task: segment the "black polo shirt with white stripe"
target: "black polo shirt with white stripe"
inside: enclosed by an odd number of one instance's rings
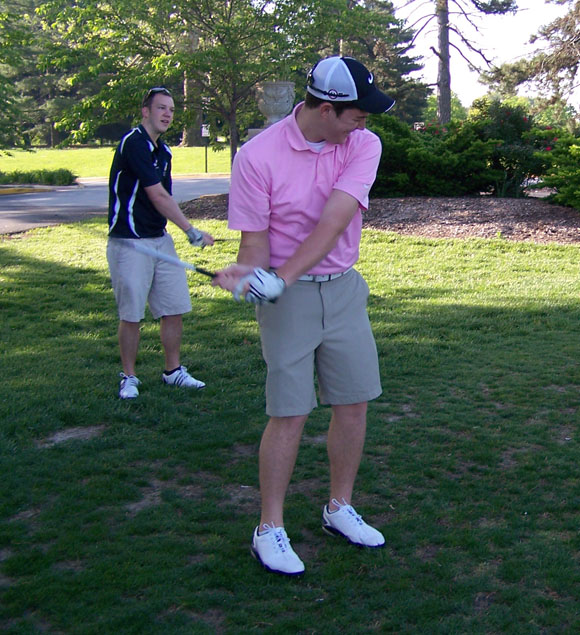
[[[143,188],[161,183],[170,195],[172,191],[171,170],[171,150],[160,138],[156,146],[143,126],[139,125],[124,136],[117,147],[111,168],[109,183],[109,235],[118,238],[151,238],[163,236],[167,222],[166,218],[157,211]]]

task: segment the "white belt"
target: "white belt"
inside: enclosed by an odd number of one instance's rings
[[[352,268],[350,268],[343,272],[328,274],[312,274],[314,275],[306,274],[301,276],[297,279],[300,281],[317,282],[317,283],[330,281],[338,278],[350,272]]]

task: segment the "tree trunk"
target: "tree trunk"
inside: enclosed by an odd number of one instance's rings
[[[204,141],[201,136],[201,125],[203,122],[203,114],[202,109],[193,105],[200,102],[196,94],[196,89],[194,84],[185,71],[183,81],[184,109],[186,120],[191,119],[190,123],[184,127],[182,134],[182,139],[180,145],[187,147],[204,145]],[[194,53],[199,46],[199,33],[194,28],[181,40],[181,46],[188,52]]]
[[[229,118],[230,138],[230,144],[231,162],[233,163],[234,158],[239,144],[239,137],[237,127],[236,111],[234,109],[230,114]]]
[[[437,110],[438,118],[440,124],[447,124],[451,119],[450,57],[449,44],[449,17],[448,0],[436,0],[436,12],[438,24],[438,78],[437,82],[438,90]]]

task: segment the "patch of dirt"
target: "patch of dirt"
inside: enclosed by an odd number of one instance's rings
[[[83,441],[92,439],[101,435],[105,431],[106,427],[105,425],[97,425],[99,426],[79,427],[74,427],[59,431],[47,438],[36,442],[36,447],[41,448],[49,448],[62,443],[73,440],[79,440]]]
[[[516,199],[502,199],[486,196],[453,198],[439,197],[415,197],[372,199],[368,211],[363,215],[364,227],[430,238],[502,238],[514,241],[528,241],[538,243],[580,243],[580,210],[551,204],[539,196]],[[189,218],[226,220],[228,194],[204,196],[180,205]]]

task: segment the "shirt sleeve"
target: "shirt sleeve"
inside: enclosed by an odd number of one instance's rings
[[[353,140],[352,149],[349,153],[346,163],[333,188],[343,191],[354,197],[363,209],[368,209],[370,190],[375,180],[382,150],[380,139],[372,132],[364,129],[363,134],[359,135]]]
[[[262,171],[252,158],[250,152],[245,152],[245,145],[235,156],[232,168],[229,194],[228,213],[228,227],[235,230],[248,231],[263,231],[269,229],[270,219],[270,187],[267,176]]]

